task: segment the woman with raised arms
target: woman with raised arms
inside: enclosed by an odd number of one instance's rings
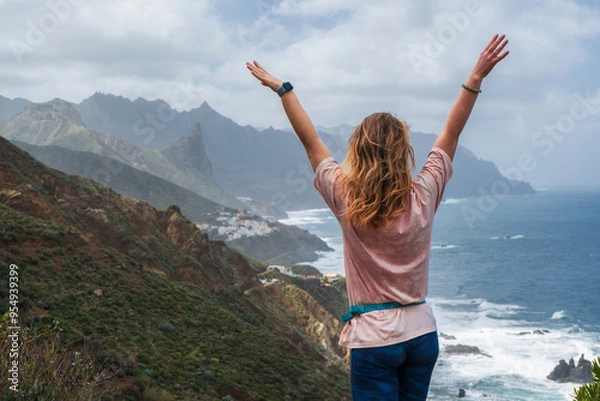
[[[256,61],[246,64],[252,75],[262,84],[280,95],[283,108],[295,132],[305,149],[314,173],[314,184],[341,225],[344,248],[344,265],[350,309],[342,318],[346,323],[340,337],[340,345],[351,348],[351,385],[354,400],[426,400],[431,376],[439,351],[436,322],[431,309],[425,302],[428,288],[429,258],[433,219],[452,171],[452,164],[459,138],[481,90],[482,81],[509,52],[503,50],[508,42],[504,35],[495,35],[481,53],[450,111],[446,122],[420,172],[413,179],[414,158],[406,123],[389,113],[375,113],[366,117],[358,126],[350,138],[347,158],[340,167],[318,135],[310,119],[300,104],[291,84],[271,75]]]

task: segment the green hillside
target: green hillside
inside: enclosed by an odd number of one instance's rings
[[[204,221],[206,214],[222,210],[222,206],[191,191],[156,176],[134,168],[128,165],[108,157],[89,152],[77,151],[58,146],[37,146],[14,140],[11,142],[24,150],[43,163],[68,174],[82,176],[107,185],[117,192],[128,197],[141,200],[159,208],[164,208],[174,204],[180,207],[184,215],[194,222]]]
[[[10,264],[18,265],[20,322],[24,338],[20,387],[30,400],[52,399],[145,400],[341,400],[350,399],[347,366],[347,351],[336,346],[341,322],[328,311],[339,311],[343,294],[337,287],[311,288],[292,278],[278,285],[262,286],[256,276],[265,266],[202,234],[175,206],[160,211],[145,203],[125,198],[109,188],[78,177],[67,176],[44,166],[5,140],[0,140],[0,315],[8,310],[8,277]],[[0,370],[8,372],[8,354],[4,348],[0,359]],[[72,373],[78,366],[83,366],[70,382],[60,372]],[[55,375],[50,374],[49,363],[58,363]],[[0,386],[0,393],[9,394],[4,380]],[[2,330],[7,331],[7,321],[2,319]]]
[[[195,223],[200,223],[215,227],[224,223],[217,221],[220,211],[236,212],[177,185],[151,174],[147,173],[105,156],[101,156],[90,152],[76,151],[57,146],[36,146],[13,140],[12,142],[29,153],[41,162],[68,174],[78,175],[107,185],[117,192],[125,196],[146,202],[157,208],[165,208],[171,205],[177,205],[185,216]],[[331,250],[325,242],[305,230],[275,222],[266,221],[257,216],[248,217],[267,226],[273,227],[273,231],[268,236],[251,236],[225,242],[230,246],[258,260],[271,263],[294,263],[298,261],[315,261],[319,252]],[[227,236],[218,235],[217,230],[209,230],[210,238],[227,240]]]

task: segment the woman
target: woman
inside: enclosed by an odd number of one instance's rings
[[[335,162],[327,148],[319,138],[312,123],[294,94],[292,85],[274,77],[256,62],[247,63],[247,68],[260,82],[280,95],[283,107],[295,132],[304,146],[315,175],[313,183],[341,224],[344,246],[344,265],[351,311],[342,317],[347,322],[340,336],[340,345],[351,348],[351,379],[353,398],[357,400],[426,400],[431,375],[439,353],[436,323],[431,309],[425,302],[428,284],[429,257],[433,216],[442,199],[444,189],[452,173],[452,162],[458,143],[459,136],[468,119],[480,90],[482,81],[509,52],[503,50],[508,42],[504,36],[495,35],[482,52],[454,104],[421,172],[413,179],[411,175],[414,159],[406,124],[388,113],[376,113],[366,117],[356,129],[349,141],[349,150],[343,169]]]

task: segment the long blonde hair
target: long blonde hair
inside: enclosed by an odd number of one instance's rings
[[[364,119],[354,132],[349,141],[348,154],[343,166],[346,173],[342,181],[342,192],[347,194],[344,214],[345,222],[363,228],[376,228],[388,226],[408,208],[414,163],[414,153],[408,137],[408,128],[404,123],[389,113],[374,113]]]

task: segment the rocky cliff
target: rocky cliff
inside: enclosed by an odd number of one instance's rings
[[[181,171],[193,174],[200,172],[212,178],[213,172],[211,164],[205,148],[200,125],[196,124],[191,130],[189,134],[171,146],[161,151],[165,158],[173,163]]]

